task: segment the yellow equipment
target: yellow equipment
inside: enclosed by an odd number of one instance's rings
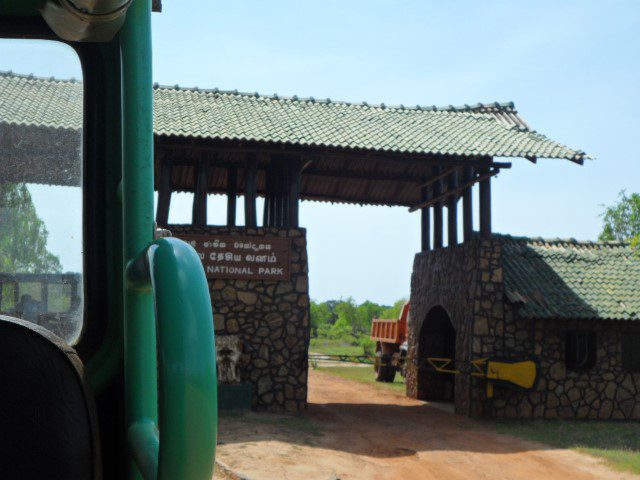
[[[514,385],[525,390],[529,390],[534,387],[537,376],[537,364],[533,359],[521,361],[511,361],[507,360],[503,361],[491,360],[486,360],[487,397],[493,397],[493,385],[496,384],[512,387]]]

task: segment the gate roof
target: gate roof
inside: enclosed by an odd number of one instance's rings
[[[531,129],[519,115],[512,103],[467,105],[460,107],[414,107],[359,104],[309,98],[285,97],[193,88],[165,87],[155,85],[154,90],[154,124],[157,158],[171,156],[175,165],[172,184],[175,190],[193,190],[193,166],[200,156],[213,154],[226,165],[241,162],[246,151],[307,155],[310,167],[303,172],[301,199],[392,205],[412,205],[421,199],[418,184],[431,179],[433,164],[459,165],[481,161],[486,163],[493,157],[556,158],[582,163],[587,156],[584,152],[567,147]],[[82,123],[82,83],[76,82],[0,73],[0,128],[24,127],[44,132],[79,131]],[[214,193],[226,191],[226,174],[211,178],[209,191]],[[264,191],[263,178],[258,177],[258,192]],[[56,179],[51,182],[64,184],[64,178]]]

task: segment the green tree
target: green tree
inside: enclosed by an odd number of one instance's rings
[[[59,258],[51,253],[46,248],[48,233],[44,223],[37,215],[30,193],[25,184],[5,184],[0,186],[0,272],[49,273],[58,273],[62,270]]]
[[[312,337],[317,337],[319,331],[325,331],[334,321],[332,312],[327,302],[323,302],[319,303],[311,300],[310,307],[311,333]]]
[[[617,203],[611,206],[606,207],[602,215],[603,221],[603,228],[601,233],[598,238],[604,241],[608,240],[629,241],[633,244],[637,245],[640,240],[640,194],[636,193],[628,195],[623,189],[619,194]]]
[[[332,330],[337,333],[349,332],[353,335],[356,331],[357,317],[357,306],[353,298],[350,297],[344,300],[341,299],[335,306],[334,312],[338,316]]]
[[[405,298],[397,300],[391,307],[386,307],[381,314],[379,318],[387,318],[394,319],[399,318],[402,308],[406,304],[408,300]]]

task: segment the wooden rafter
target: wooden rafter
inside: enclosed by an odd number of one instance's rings
[[[491,170],[486,173],[475,176],[470,180],[452,190],[447,191],[427,201],[423,201],[409,208],[409,212],[413,212],[420,209],[425,208],[434,204],[442,202],[452,195],[458,195],[458,194],[474,184],[490,178],[500,173],[499,167]]]

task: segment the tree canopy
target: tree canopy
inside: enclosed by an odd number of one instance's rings
[[[628,241],[637,247],[640,242],[640,194],[636,193],[628,194],[623,190],[619,193],[618,200],[614,205],[606,207],[602,215],[603,221],[603,229],[599,236],[599,240],[604,241],[618,240],[619,241]]]
[[[350,297],[345,299],[318,302],[312,301],[310,307],[312,337],[340,339],[347,341],[356,341],[360,338],[369,336],[372,318],[398,318],[402,307],[407,299],[400,299],[391,306],[382,305],[369,301],[358,304]]]
[[[59,273],[62,269],[59,258],[47,250],[47,244],[48,232],[43,221],[37,215],[31,195],[25,184],[5,184],[0,186],[0,272],[13,273]]]

